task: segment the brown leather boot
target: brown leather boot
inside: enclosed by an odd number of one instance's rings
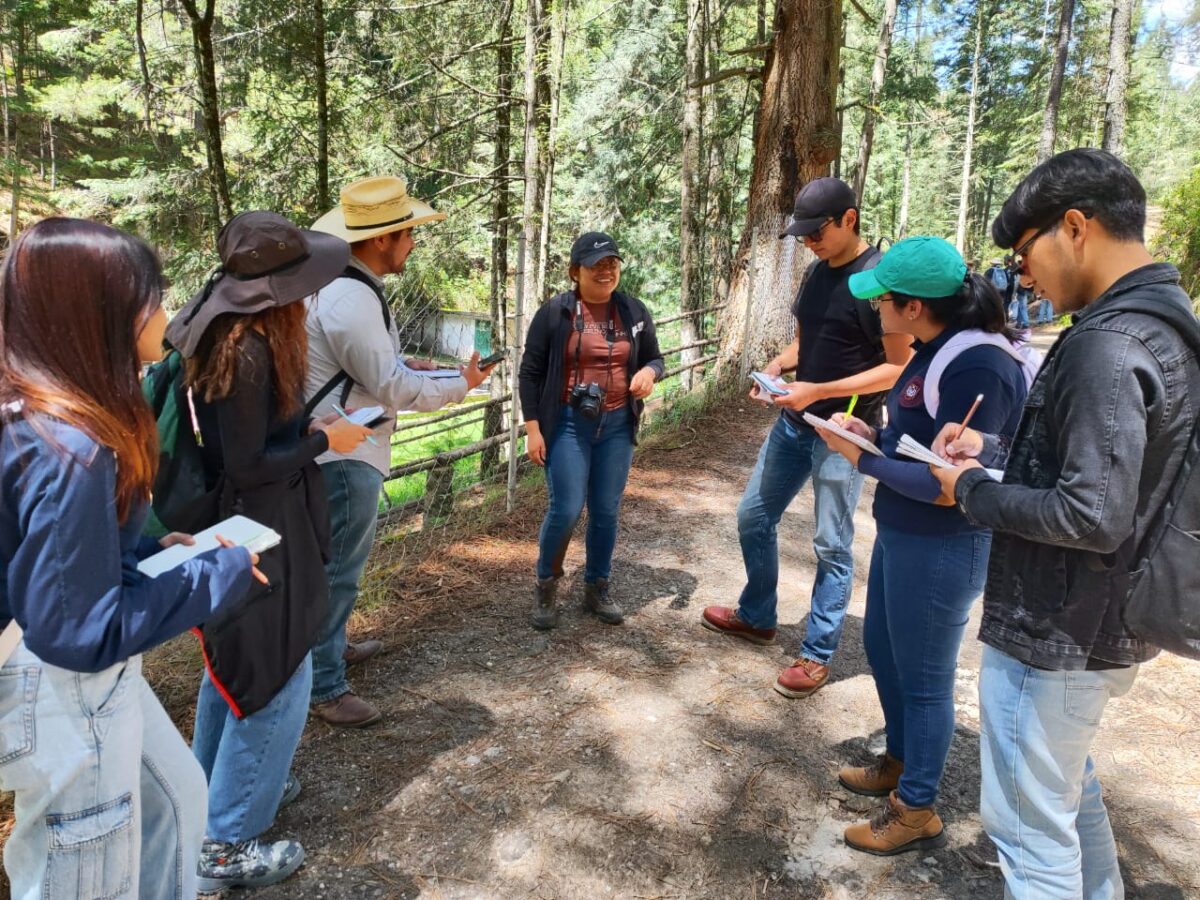
[[[378,640],[368,640],[356,643],[347,642],[343,655],[343,659],[347,667],[359,665],[377,654],[382,650],[383,644]]]
[[[851,826],[844,831],[844,842],[853,849],[879,856],[888,856],[911,851],[936,849],[945,845],[947,841],[942,822],[932,807],[915,808],[906,806],[893,790],[888,796],[884,807],[871,820]]]
[[[535,580],[534,605],[531,617],[531,625],[538,630],[550,630],[556,627],[559,621],[559,613],[556,605],[557,577]]]
[[[380,720],[382,715],[375,707],[352,692],[348,692],[328,701],[312,705],[311,712],[327,724],[338,727],[366,727]]]
[[[829,678],[829,666],[805,657],[801,657],[795,660],[791,666],[781,672],[773,688],[780,694],[791,699],[807,697],[819,690]]]
[[[905,764],[886,753],[877,758],[874,764],[864,767],[844,767],[839,770],[838,780],[843,787],[859,795],[874,797],[886,796],[897,787]]]

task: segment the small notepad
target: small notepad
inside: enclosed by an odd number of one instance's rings
[[[255,554],[260,554],[278,545],[282,537],[274,530],[245,516],[236,515],[194,535],[195,545],[176,544],[141,561],[138,566],[139,571],[150,577],[155,577],[178,566],[202,553],[220,546],[216,539],[218,534]]]
[[[884,457],[883,453],[876,445],[856,434],[845,429],[840,426],[805,411],[803,415],[804,421],[814,428],[820,428],[830,431],[851,442],[865,451],[877,456]]]

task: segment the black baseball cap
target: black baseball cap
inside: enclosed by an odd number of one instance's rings
[[[569,261],[570,265],[592,266],[604,258],[613,257],[623,261],[615,241],[610,235],[602,232],[588,232],[579,236],[574,242],[571,249]]]
[[[791,221],[786,229],[779,237],[793,236],[800,237],[814,233],[830,218],[838,218],[848,210],[858,206],[858,200],[852,188],[842,180],[830,176],[811,180],[797,194]]]

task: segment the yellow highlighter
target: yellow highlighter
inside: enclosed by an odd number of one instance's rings
[[[857,394],[853,394],[851,398],[847,409],[844,416],[848,417],[851,416],[858,400],[859,399]]]

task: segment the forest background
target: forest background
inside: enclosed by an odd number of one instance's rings
[[[984,267],[997,254],[989,238],[990,221],[1017,180],[1050,151],[1087,144],[1115,148],[1141,177],[1155,206],[1156,253],[1179,264],[1193,297],[1200,291],[1200,84],[1192,55],[1198,45],[1198,7],[1187,0],[834,0],[793,0],[440,0],[1,0],[0,5],[0,92],[3,104],[2,240],[52,212],[100,219],[140,234],[159,247],[179,303],[215,264],[214,233],[233,211],[267,207],[306,225],[336,202],[340,186],[368,174],[403,173],[413,192],[449,214],[449,222],[424,230],[396,304],[483,311],[502,332],[518,287],[528,310],[565,284],[565,256],[581,228],[615,233],[628,261],[623,286],[646,299],[656,314],[722,305],[735,294],[757,248],[766,271],[776,268],[781,245],[774,234],[799,183],[824,172],[852,179],[861,196],[866,236],[873,241],[923,233],[947,236]],[[788,252],[790,279],[760,286],[764,321],[782,321],[805,254]],[[714,323],[725,351],[741,342],[742,300]],[[681,347],[703,337],[704,320],[681,324]],[[707,351],[685,348],[684,363]]]

